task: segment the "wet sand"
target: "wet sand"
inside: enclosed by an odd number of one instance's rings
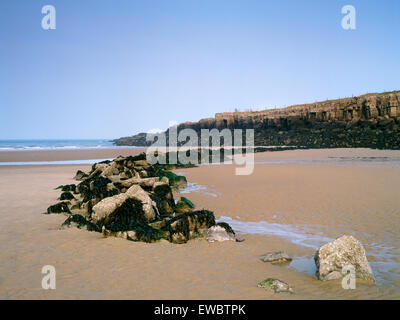
[[[0,162],[22,162],[45,161],[60,161],[79,160],[98,159],[115,158],[120,155],[125,156],[138,154],[146,150],[143,148],[120,147],[116,148],[102,148],[92,149],[50,150],[28,151],[0,151]]]
[[[359,166],[355,161],[303,164],[289,163],[269,164],[264,162],[273,159],[333,158],[346,156],[400,158],[398,151],[346,150],[314,150],[288,151],[257,154],[254,173],[249,176],[234,176],[234,165],[213,165],[176,171],[187,176],[190,186],[183,194],[198,206],[213,210],[217,218],[230,222],[246,241],[242,242],[208,243],[204,240],[194,240],[182,245],[176,245],[163,241],[153,244],[138,243],[115,238],[102,238],[100,234],[77,229],[57,230],[66,217],[60,215],[42,215],[47,207],[55,202],[59,193],[53,187],[74,182],[72,178],[77,169],[89,170],[89,166],[0,166],[0,298],[5,299],[400,299],[399,217],[400,213],[400,168],[395,166],[375,165],[371,159],[368,166]],[[354,235],[363,243],[377,279],[377,285],[370,286],[357,282],[357,290],[343,290],[339,281],[323,282],[316,280],[311,259],[319,243],[346,233]],[[257,283],[269,277],[279,278],[294,287],[295,294],[272,294],[257,287]],[[285,250],[296,258],[290,265],[279,266],[261,262],[258,257],[268,251]],[[43,290],[41,286],[41,267],[48,264],[55,265],[57,273],[57,290]],[[108,158],[102,154],[98,158]]]

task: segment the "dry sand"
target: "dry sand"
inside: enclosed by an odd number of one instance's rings
[[[254,172],[251,176],[235,176],[233,165],[214,165],[176,171],[186,175],[191,185],[184,194],[198,206],[214,210],[216,217],[225,219],[244,232],[258,232],[259,234],[240,233],[245,242],[208,243],[204,240],[194,240],[182,245],[175,245],[164,241],[153,244],[138,243],[115,238],[102,238],[100,234],[77,229],[57,230],[66,217],[59,215],[42,215],[47,207],[55,202],[59,193],[53,187],[74,182],[72,178],[77,169],[89,169],[89,166],[0,166],[0,298],[9,299],[193,299],[400,299],[399,223],[400,209],[400,168],[395,165],[400,156],[398,152],[363,150],[307,150],[256,154],[256,163],[276,159],[330,159],[338,157],[388,157],[393,160],[386,166],[371,159],[365,167],[356,161],[298,164],[256,164]],[[343,290],[339,281],[323,282],[315,280],[312,259],[317,243],[347,233],[354,234],[364,245],[378,283],[375,287],[357,283],[357,290]],[[268,277],[280,278],[294,287],[295,294],[271,294],[257,287],[257,283]],[[268,251],[285,250],[296,257],[291,265],[279,266],[261,262],[258,257]],[[57,275],[57,290],[43,290],[41,286],[41,267],[48,264],[56,266]],[[102,153],[99,158],[108,158]]]

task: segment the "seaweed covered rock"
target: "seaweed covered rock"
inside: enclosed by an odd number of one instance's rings
[[[173,196],[172,191],[170,187],[167,183],[163,182],[157,182],[153,185],[152,192],[150,195],[151,199],[156,203],[160,217],[167,217],[172,216],[175,208],[175,202]]]
[[[61,226],[62,229],[73,227],[76,227],[80,229],[86,229],[89,231],[94,231],[99,232],[102,230],[101,229],[91,222],[87,220],[86,219],[86,218],[79,214],[72,214],[65,220]]]
[[[135,185],[130,188],[125,193],[129,198],[137,200],[141,202],[143,210],[144,216],[144,221],[147,222],[151,222],[155,220],[158,216],[158,212],[156,204],[151,198],[149,193],[145,191],[138,185]]]
[[[175,215],[185,214],[186,213],[191,212],[193,211],[195,207],[193,203],[191,201],[184,197],[181,197],[180,199],[175,206]]]
[[[102,233],[104,237],[110,237],[110,236],[123,238],[128,240],[135,241],[141,241],[145,242],[150,243],[157,241],[165,237],[166,232],[156,229],[148,225],[143,223],[138,222],[136,223],[132,223],[127,227],[122,229],[111,226],[109,230],[105,225],[102,229]]]
[[[71,200],[75,199],[75,198],[71,192],[67,191],[65,192],[63,192],[60,197],[59,200]]]
[[[62,228],[73,226],[90,230],[102,232],[104,236],[114,236],[136,241],[154,242],[163,238],[175,243],[183,243],[199,235],[200,231],[215,226],[215,218],[213,212],[205,210],[194,211],[194,204],[183,196],[176,206],[171,187],[177,187],[186,185],[186,178],[167,171],[164,165],[150,165],[146,159],[146,154],[142,154],[135,156],[124,157],[120,156],[112,161],[104,161],[93,164],[89,173],[78,171],[75,178],[81,181],[78,185],[63,185],[58,187],[62,192],[60,198],[62,202],[48,208],[47,213],[67,213],[71,215],[63,224]],[[228,224],[220,223],[217,229],[230,237],[234,237],[234,233]],[[177,216],[173,217],[175,211]]]
[[[77,186],[78,191],[83,198],[83,203],[94,199],[101,200],[107,197],[113,196],[119,193],[119,190],[113,186],[110,179],[100,176],[95,176],[88,178],[82,182]]]
[[[71,184],[69,185],[62,185],[56,188],[56,190],[59,189],[64,192],[68,191],[72,192],[76,192],[76,186],[75,184]]]
[[[293,289],[286,283],[278,279],[270,278],[267,279],[262,281],[258,284],[258,287],[263,288],[269,291],[272,291],[276,293],[286,292],[287,293],[294,293]]]
[[[70,214],[71,212],[69,208],[67,203],[65,202],[60,202],[56,204],[48,207],[47,212],[47,214],[55,213],[58,214],[62,213],[66,213]]]
[[[157,175],[161,178],[165,177],[168,178],[169,184],[171,187],[178,188],[185,188],[187,185],[187,180],[185,176],[179,175],[176,174],[170,171],[160,170],[157,173]]]
[[[142,222],[143,223],[148,223],[154,221],[157,216],[155,208],[155,204],[147,193],[138,185],[134,185],[125,193],[120,194],[103,199],[92,208],[92,213],[91,218],[94,223],[100,226],[113,224],[118,225],[122,228],[125,228],[132,223]]]
[[[84,172],[80,170],[78,170],[74,178],[74,180],[80,181],[83,180],[83,179],[88,177],[88,175]]]
[[[215,218],[213,212],[206,210],[201,210],[183,214],[175,217],[168,221],[163,229],[164,230],[169,232],[169,240],[174,243],[185,243],[189,240],[195,238],[197,232],[198,232],[202,229],[207,229],[215,225]]]

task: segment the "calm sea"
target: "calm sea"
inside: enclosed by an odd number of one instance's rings
[[[110,140],[106,139],[91,139],[89,140],[0,140],[0,151],[31,150],[51,150],[66,149],[64,150],[73,149],[87,149],[106,148],[115,147]]]

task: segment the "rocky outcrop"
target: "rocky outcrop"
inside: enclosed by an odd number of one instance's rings
[[[367,260],[365,251],[361,243],[357,239],[352,236],[345,235],[321,247],[315,254],[314,258],[317,269],[316,275],[319,280],[331,280],[343,278],[343,268],[350,265],[354,267],[355,273],[355,277],[361,279],[374,283],[375,281],[371,268]]]
[[[181,123],[178,127],[178,132],[189,127],[199,133],[201,129],[255,129],[255,146],[287,146],[313,148],[351,147],[366,147],[384,149],[400,149],[400,91],[377,94],[367,94],[362,96],[293,106],[280,109],[269,109],[264,111],[248,112],[217,113],[214,118],[203,119],[197,122],[189,122]],[[117,145],[134,145],[147,146],[152,143],[144,141],[146,137],[143,133],[136,136],[118,139],[113,142]]]
[[[164,238],[174,243],[184,243],[200,235],[200,230],[207,229],[216,225],[213,212],[206,210],[194,211],[194,204],[183,196],[176,206],[171,187],[178,188],[177,181],[186,181],[185,177],[176,175],[166,169],[165,165],[158,164],[153,166],[147,163],[145,153],[134,157],[119,157],[112,161],[106,161],[94,164],[90,172],[86,173],[79,171],[75,177],[81,181],[78,185],[70,185],[60,186],[56,188],[61,190],[60,202],[46,209],[48,214],[53,213],[64,214],[68,216],[67,220],[62,224],[62,228],[77,227],[93,231],[102,232],[104,237],[112,236],[137,241],[153,242]],[[225,224],[224,228],[231,230],[230,226]]]

